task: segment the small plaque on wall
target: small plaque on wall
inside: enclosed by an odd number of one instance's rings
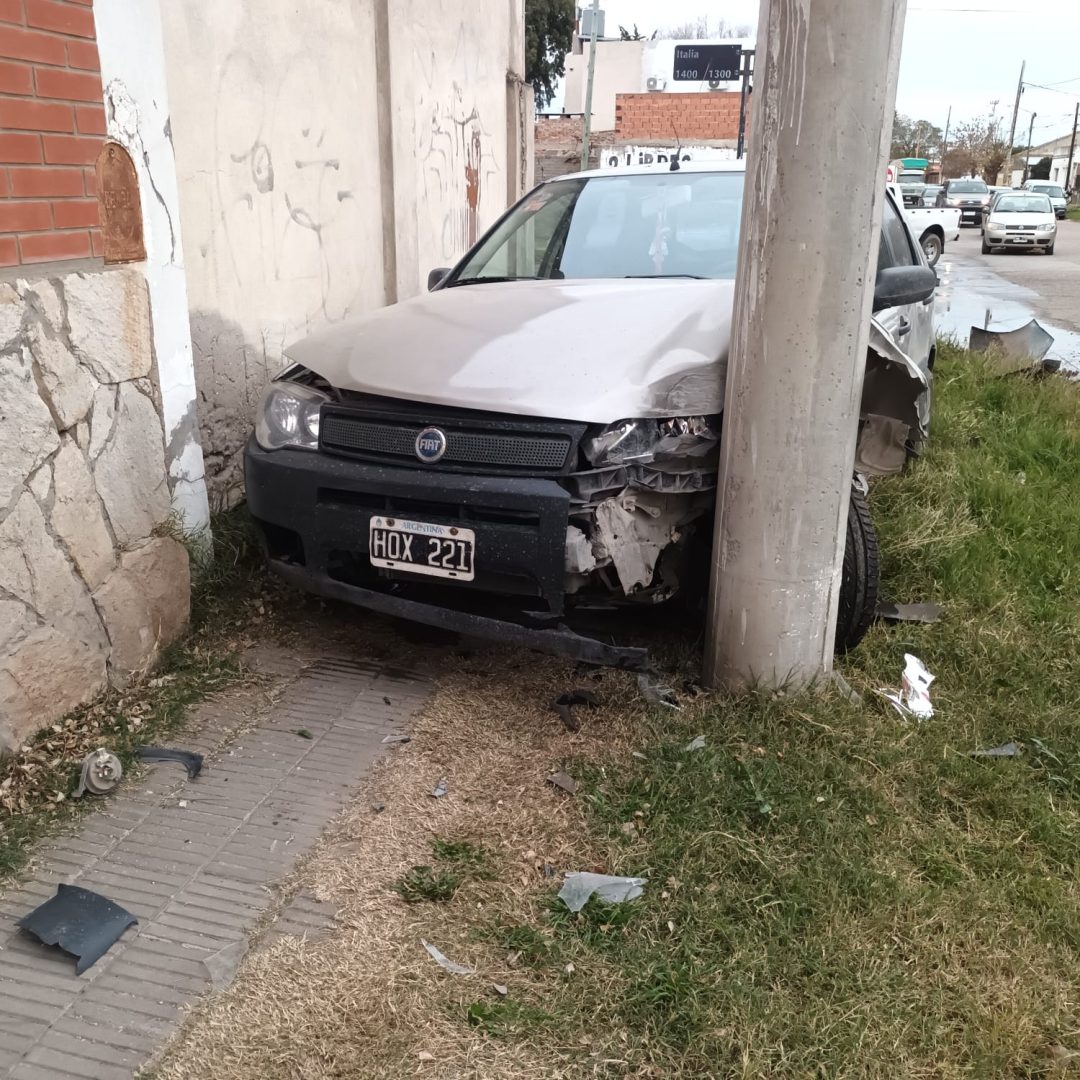
[[[97,157],[96,168],[97,187],[104,246],[104,262],[109,263],[123,263],[145,260],[145,250],[137,174],[130,155],[124,147],[113,141],[106,141]]]

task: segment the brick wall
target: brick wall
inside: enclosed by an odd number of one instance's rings
[[[676,133],[680,141],[701,140],[737,140],[740,103],[740,94],[735,92],[655,93],[617,94],[616,99],[616,135],[619,139],[664,140],[671,141]],[[747,113],[747,130],[749,126],[750,104],[748,100]]]
[[[102,252],[95,184],[94,166],[106,128],[91,0],[0,0],[0,267],[98,255]]]

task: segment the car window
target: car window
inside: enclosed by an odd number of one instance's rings
[[[879,249],[878,270],[893,266],[909,266],[917,264],[905,224],[890,200],[886,199],[882,222],[882,237]]]
[[[1043,185],[1031,185],[1030,190],[1048,195],[1053,198],[1064,198],[1063,190],[1060,186],[1047,184]]]
[[[564,279],[642,277],[735,278],[744,180],[743,172],[664,171],[642,174],[599,176],[555,181],[542,186],[521,201],[466,258],[447,286],[496,279],[532,277]]]
[[[1052,207],[1047,196],[1035,193],[1027,194],[1006,195],[999,197],[994,206],[994,213],[1024,213],[1039,212],[1052,213]]]
[[[988,186],[982,181],[961,181],[950,183],[948,187],[949,193],[977,194],[988,194]]]

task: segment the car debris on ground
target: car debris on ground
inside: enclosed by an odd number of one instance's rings
[[[129,926],[137,924],[136,917],[104,896],[80,887],[60,883],[54,895],[18,921],[18,926],[36,936],[46,945],[55,945],[76,957],[76,974],[81,975],[102,956]]]
[[[453,974],[470,975],[475,973],[475,969],[469,966],[457,963],[449,959],[435,946],[421,937],[421,944],[431,957],[443,968]]]
[[[116,788],[123,776],[123,768],[118,758],[104,746],[87,754],[83,760],[78,787],[73,794],[73,798],[79,798],[85,793],[96,795],[106,794]]]
[[[704,734],[700,734],[684,746],[684,751],[689,752],[705,748],[706,743],[706,738]]]
[[[911,654],[905,654],[905,667],[902,677],[902,687],[900,691],[881,689],[878,692],[889,701],[901,716],[912,716],[919,720],[928,719],[935,714],[930,700],[929,689],[935,677],[928,670],[920,659]]]
[[[575,779],[565,772],[560,770],[552,774],[547,777],[547,783],[569,794],[575,794],[578,789],[578,784]]]
[[[994,747],[974,749],[967,752],[968,756],[975,757],[991,758],[1010,757],[1019,756],[1023,751],[1022,745],[1014,741],[1010,741]]]
[[[552,701],[552,707],[558,714],[567,730],[573,732],[580,730],[581,723],[579,718],[572,712],[573,706],[582,705],[592,708],[598,707],[600,701],[595,694],[590,691],[582,689],[576,689],[560,695]]]
[[[382,739],[382,744],[408,744],[411,740],[411,736],[403,733],[390,733]]]
[[[176,761],[184,765],[188,773],[189,779],[194,779],[200,774],[204,759],[202,754],[191,751],[153,746],[138,746],[135,751],[136,755],[143,761]]]
[[[930,624],[939,621],[943,613],[942,606],[935,603],[879,603],[876,609],[875,614],[878,619],[888,622],[909,622]]]
[[[449,788],[447,778],[442,777],[430,794],[436,799],[441,798],[448,794]]]
[[[655,677],[647,672],[640,672],[637,676],[637,686],[647,703],[653,706],[679,710],[681,707],[677,701],[676,691],[669,687],[661,686]]]
[[[615,876],[585,872],[572,872],[567,874],[558,896],[571,912],[580,912],[593,895],[604,903],[617,904],[634,899],[641,895],[647,882],[646,878]]]

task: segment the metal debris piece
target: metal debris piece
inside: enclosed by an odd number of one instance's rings
[[[633,899],[641,895],[648,879],[636,877],[624,877],[584,872],[574,872],[566,875],[563,886],[557,894],[571,912],[579,912],[593,895],[603,902],[610,904],[616,904]]]
[[[993,349],[1002,353],[1008,358],[1020,361],[1041,361],[1055,340],[1035,319],[1031,319],[1027,324],[1009,331],[993,331],[983,328],[972,326],[969,341],[969,349],[974,352],[985,352]]]
[[[683,749],[688,752],[703,749],[706,744],[706,736],[703,734],[696,737],[687,744]]]
[[[442,798],[447,794],[449,789],[447,778],[443,777],[438,782],[436,786],[432,791],[431,794],[434,798]]]
[[[421,937],[421,943],[430,956],[444,969],[454,974],[466,975],[470,975],[474,973],[475,969],[466,965],[459,964],[449,959],[437,948]]]
[[[189,779],[195,779],[199,774],[203,764],[203,755],[190,751],[152,746],[141,746],[136,748],[135,753],[140,759],[148,761],[176,761],[181,763],[186,767]]]
[[[115,788],[122,778],[123,772],[122,764],[114,754],[102,747],[86,755],[82,764],[79,784],[72,796],[77,798],[88,792],[93,795],[99,795],[107,793]]]
[[[582,689],[576,689],[560,695],[552,702],[552,707],[559,715],[567,730],[575,732],[580,729],[580,719],[572,713],[572,707],[578,705],[584,705],[590,708],[596,708],[599,704],[599,700],[595,694],[588,690]]]
[[[403,733],[392,733],[385,736],[382,740],[382,744],[408,744],[411,740],[411,736]]]
[[[882,603],[877,605],[875,614],[878,619],[889,622],[904,622],[933,623],[938,621],[943,613],[942,607],[934,603],[904,603],[898,604]]]
[[[578,782],[564,771],[559,771],[547,777],[547,783],[569,794],[575,794],[578,788]]]
[[[648,704],[657,707],[669,708],[678,710],[682,708],[677,702],[676,692],[671,688],[661,686],[649,672],[640,672],[637,676],[637,686]]]
[[[990,757],[990,758],[1019,756],[1023,751],[1023,746],[1013,741],[1011,741],[995,747],[982,749],[976,749],[968,751],[968,756],[977,757]]]
[[[135,916],[105,897],[86,889],[66,884],[59,884],[55,895],[18,921],[18,925],[36,936],[46,945],[56,945],[77,958],[76,973],[81,975],[103,955],[128,927],[139,922]]]
[[[901,716],[913,716],[919,720],[931,718],[934,713],[929,694],[929,687],[935,678],[918,658],[911,654],[905,654],[905,667],[902,677],[902,687],[900,692],[882,689],[877,691],[890,702]]]

